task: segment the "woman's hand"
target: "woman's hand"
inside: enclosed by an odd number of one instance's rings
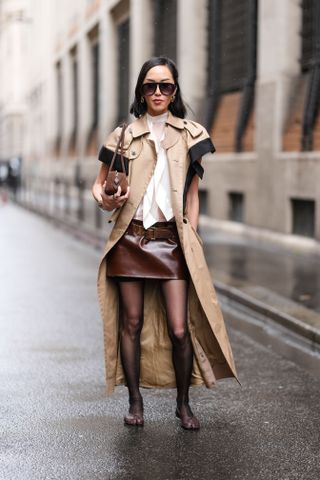
[[[105,190],[106,182],[104,182],[101,192],[100,197],[101,195],[101,200],[99,204],[103,210],[111,211],[115,209],[121,208],[127,200],[130,192],[130,188],[129,185],[125,195],[121,195],[121,187],[119,186],[117,191],[115,194],[111,195],[106,195]]]
[[[130,190],[130,188],[128,185],[128,189],[125,195],[121,195],[121,187],[119,186],[117,192],[113,195],[107,195],[105,192],[106,180],[102,185],[96,182],[93,187],[92,192],[94,198],[102,210],[111,211],[118,208],[121,208],[128,198]]]
[[[105,193],[106,179],[108,174],[109,168],[106,164],[102,164],[99,172],[94,184],[92,188],[92,193],[94,198],[99,205],[103,210],[111,211],[118,208],[121,208],[127,200],[129,195],[130,190],[129,186],[125,195],[121,195],[121,187],[119,186],[117,192],[113,195],[108,195]]]

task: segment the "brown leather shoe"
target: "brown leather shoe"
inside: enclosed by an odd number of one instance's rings
[[[193,414],[192,416],[186,415],[182,415],[179,408],[177,406],[176,411],[176,417],[180,419],[180,424],[183,429],[188,430],[199,430],[200,428],[200,424],[198,419]]]

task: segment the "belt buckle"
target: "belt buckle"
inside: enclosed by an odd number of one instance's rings
[[[153,227],[149,227],[149,229],[147,231],[147,238],[150,240],[156,240],[156,235],[155,237],[156,231],[157,230]],[[149,235],[150,233],[150,237]]]
[[[137,236],[141,235],[141,230],[140,225],[134,224],[134,223],[132,224],[133,228],[133,234],[135,235],[139,235]]]

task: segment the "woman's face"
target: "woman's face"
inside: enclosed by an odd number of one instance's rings
[[[150,95],[146,94],[142,94],[143,97],[147,105],[147,112],[153,116],[160,115],[168,111],[168,108],[173,97],[176,89],[172,87],[174,91],[170,92],[170,88],[162,90],[167,94],[162,93],[158,84],[154,93]],[[148,71],[142,85],[156,83],[161,83],[174,84],[174,80],[172,74],[170,70],[167,66],[163,65],[159,65],[152,68]]]

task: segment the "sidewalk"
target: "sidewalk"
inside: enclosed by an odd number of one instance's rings
[[[241,304],[250,305],[255,310],[267,315],[277,322],[309,340],[311,347],[314,351],[320,352],[320,255],[313,241],[288,237],[288,241],[264,237],[257,234],[257,238],[240,227],[237,231],[233,224],[215,222],[203,216],[200,222],[201,235],[204,241],[204,247],[206,256],[217,290],[230,298],[237,299]]]

